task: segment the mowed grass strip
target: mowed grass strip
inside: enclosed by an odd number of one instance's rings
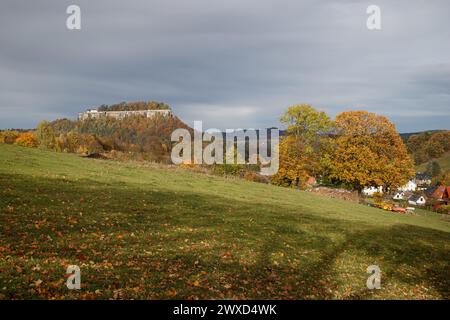
[[[240,180],[222,178],[156,165],[143,165],[81,158],[73,155],[0,144],[0,299],[44,298],[67,299],[232,299],[449,299],[450,224],[447,218],[433,213],[405,216],[342,201],[325,198],[310,193]],[[78,265],[81,269],[81,290],[68,290],[65,284],[65,273],[68,265]],[[382,272],[382,289],[373,291],[366,288],[367,266],[379,265]]]

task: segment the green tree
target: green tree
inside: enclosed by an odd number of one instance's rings
[[[441,172],[441,168],[438,162],[436,161],[430,161],[432,162],[428,162],[426,168],[425,172],[433,177],[435,177],[439,176]]]
[[[287,126],[287,131],[289,135],[293,135],[297,138],[299,138],[306,143],[313,144],[319,140],[319,135],[322,134],[327,133],[331,127],[331,122],[329,116],[324,112],[318,111],[308,104],[304,104],[300,105],[295,105],[288,108],[288,109],[280,119],[281,123]]]
[[[441,168],[438,162],[437,161],[433,161],[431,167],[431,173],[432,177],[434,177],[438,176],[441,172]]]
[[[55,146],[55,134],[53,129],[51,125],[48,121],[43,121],[38,124],[36,131],[36,136],[39,142],[40,147],[46,148],[49,149],[53,149]]]

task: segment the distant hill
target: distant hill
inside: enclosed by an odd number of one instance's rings
[[[113,117],[89,118],[84,120],[76,121],[65,119],[56,120],[50,123],[54,136],[54,150],[76,153],[88,153],[86,154],[108,152],[113,155],[118,155],[117,152],[121,155],[127,155],[153,161],[162,162],[168,162],[170,159],[170,152],[172,144],[171,139],[171,135],[174,130],[180,128],[191,129],[176,116],[166,116],[160,115],[149,118],[137,115],[132,115],[122,119],[117,119]],[[136,104],[136,110],[140,110],[139,104]],[[149,108],[148,104],[147,106],[141,108]],[[116,106],[112,109],[116,110]]]
[[[432,134],[437,132],[446,131],[444,130],[429,130],[427,131],[414,132],[408,133],[400,133],[400,135],[404,142],[406,143],[411,136],[413,135],[417,135],[427,133]]]

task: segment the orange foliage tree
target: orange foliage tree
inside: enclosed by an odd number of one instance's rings
[[[14,144],[26,147],[36,148],[39,144],[38,140],[36,136],[33,132],[26,132],[22,133],[15,139]]]
[[[386,190],[396,188],[407,182],[414,174],[413,163],[408,154],[405,146],[394,125],[386,117],[363,111],[350,111],[341,113],[336,117],[335,124],[336,133],[335,140],[335,150],[330,160],[331,170],[331,178],[352,186],[356,190],[361,191],[364,187],[373,186],[383,186]]]

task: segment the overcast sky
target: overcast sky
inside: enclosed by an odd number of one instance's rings
[[[32,128],[42,119],[76,118],[77,113],[93,106],[124,101],[154,100],[169,103],[177,116],[189,124],[194,120],[203,120],[206,128],[248,128],[277,126],[279,117],[290,104],[309,103],[333,116],[345,110],[362,109],[389,116],[401,132],[450,128],[450,1],[356,0],[319,1],[289,0],[157,0],[51,1],[1,0],[0,8],[0,128]],[[371,3],[381,7],[382,31],[368,31],[366,9]],[[81,30],[67,30],[66,25],[66,9],[71,3],[81,6]]]

